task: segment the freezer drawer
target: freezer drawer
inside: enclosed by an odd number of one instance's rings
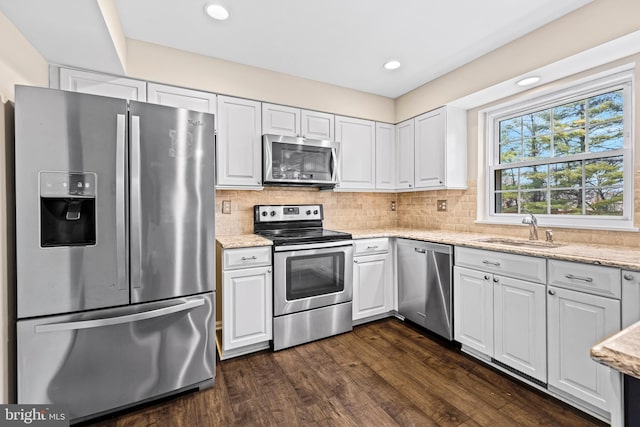
[[[67,405],[71,419],[84,418],[192,386],[196,387],[203,381],[210,381],[215,374],[214,305],[214,292],[201,295],[123,308],[117,308],[72,315],[17,321],[18,403]]]

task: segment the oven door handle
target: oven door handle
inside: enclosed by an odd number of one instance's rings
[[[341,240],[341,241],[314,243],[294,245],[274,246],[274,251],[276,252],[293,251],[297,250],[316,249],[331,248],[347,246],[352,246],[352,240]]]

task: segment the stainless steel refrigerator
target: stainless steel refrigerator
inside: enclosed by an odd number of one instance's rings
[[[67,405],[71,419],[80,420],[179,391],[210,386],[215,375],[214,220],[214,115],[157,105],[35,87],[17,86],[15,106],[15,165],[17,313],[17,403]]]

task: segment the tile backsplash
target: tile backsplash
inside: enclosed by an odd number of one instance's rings
[[[428,230],[442,230],[492,234],[523,238],[528,238],[528,227],[518,225],[511,226],[499,225],[475,224],[476,211],[477,186],[475,181],[469,181],[467,190],[445,190],[401,193],[338,193],[291,187],[274,187],[259,191],[216,190],[216,235],[232,235],[253,233],[253,206],[257,204],[305,204],[320,203],[324,205],[325,219],[324,224],[325,228],[349,230],[404,227]],[[621,232],[593,230],[553,228],[555,240],[561,242],[609,245],[634,248],[640,248],[640,232]],[[635,173],[635,225],[640,226],[640,170]],[[231,214],[222,214],[222,203],[225,199],[231,201]],[[443,212],[437,210],[437,200],[447,200],[447,210]],[[390,210],[392,201],[396,201],[397,211]]]
[[[253,233],[253,206],[264,204],[322,204],[325,218],[324,227],[331,229],[357,229],[390,228],[397,227],[397,211],[391,211],[391,202],[396,200],[396,193],[337,193],[309,188],[283,187],[268,187],[261,191],[252,191],[216,190],[216,235],[232,235]],[[231,201],[231,214],[222,214],[222,204],[225,199]]]

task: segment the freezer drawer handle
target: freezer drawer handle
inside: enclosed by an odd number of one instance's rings
[[[192,309],[204,305],[205,299],[199,299],[180,304],[149,311],[121,316],[115,317],[81,321],[46,324],[35,326],[35,333],[53,332],[84,329],[116,325],[155,318]]]
[[[587,277],[575,276],[572,274],[568,274],[564,276],[568,279],[578,280],[588,282],[593,282],[593,280],[591,277]]]

